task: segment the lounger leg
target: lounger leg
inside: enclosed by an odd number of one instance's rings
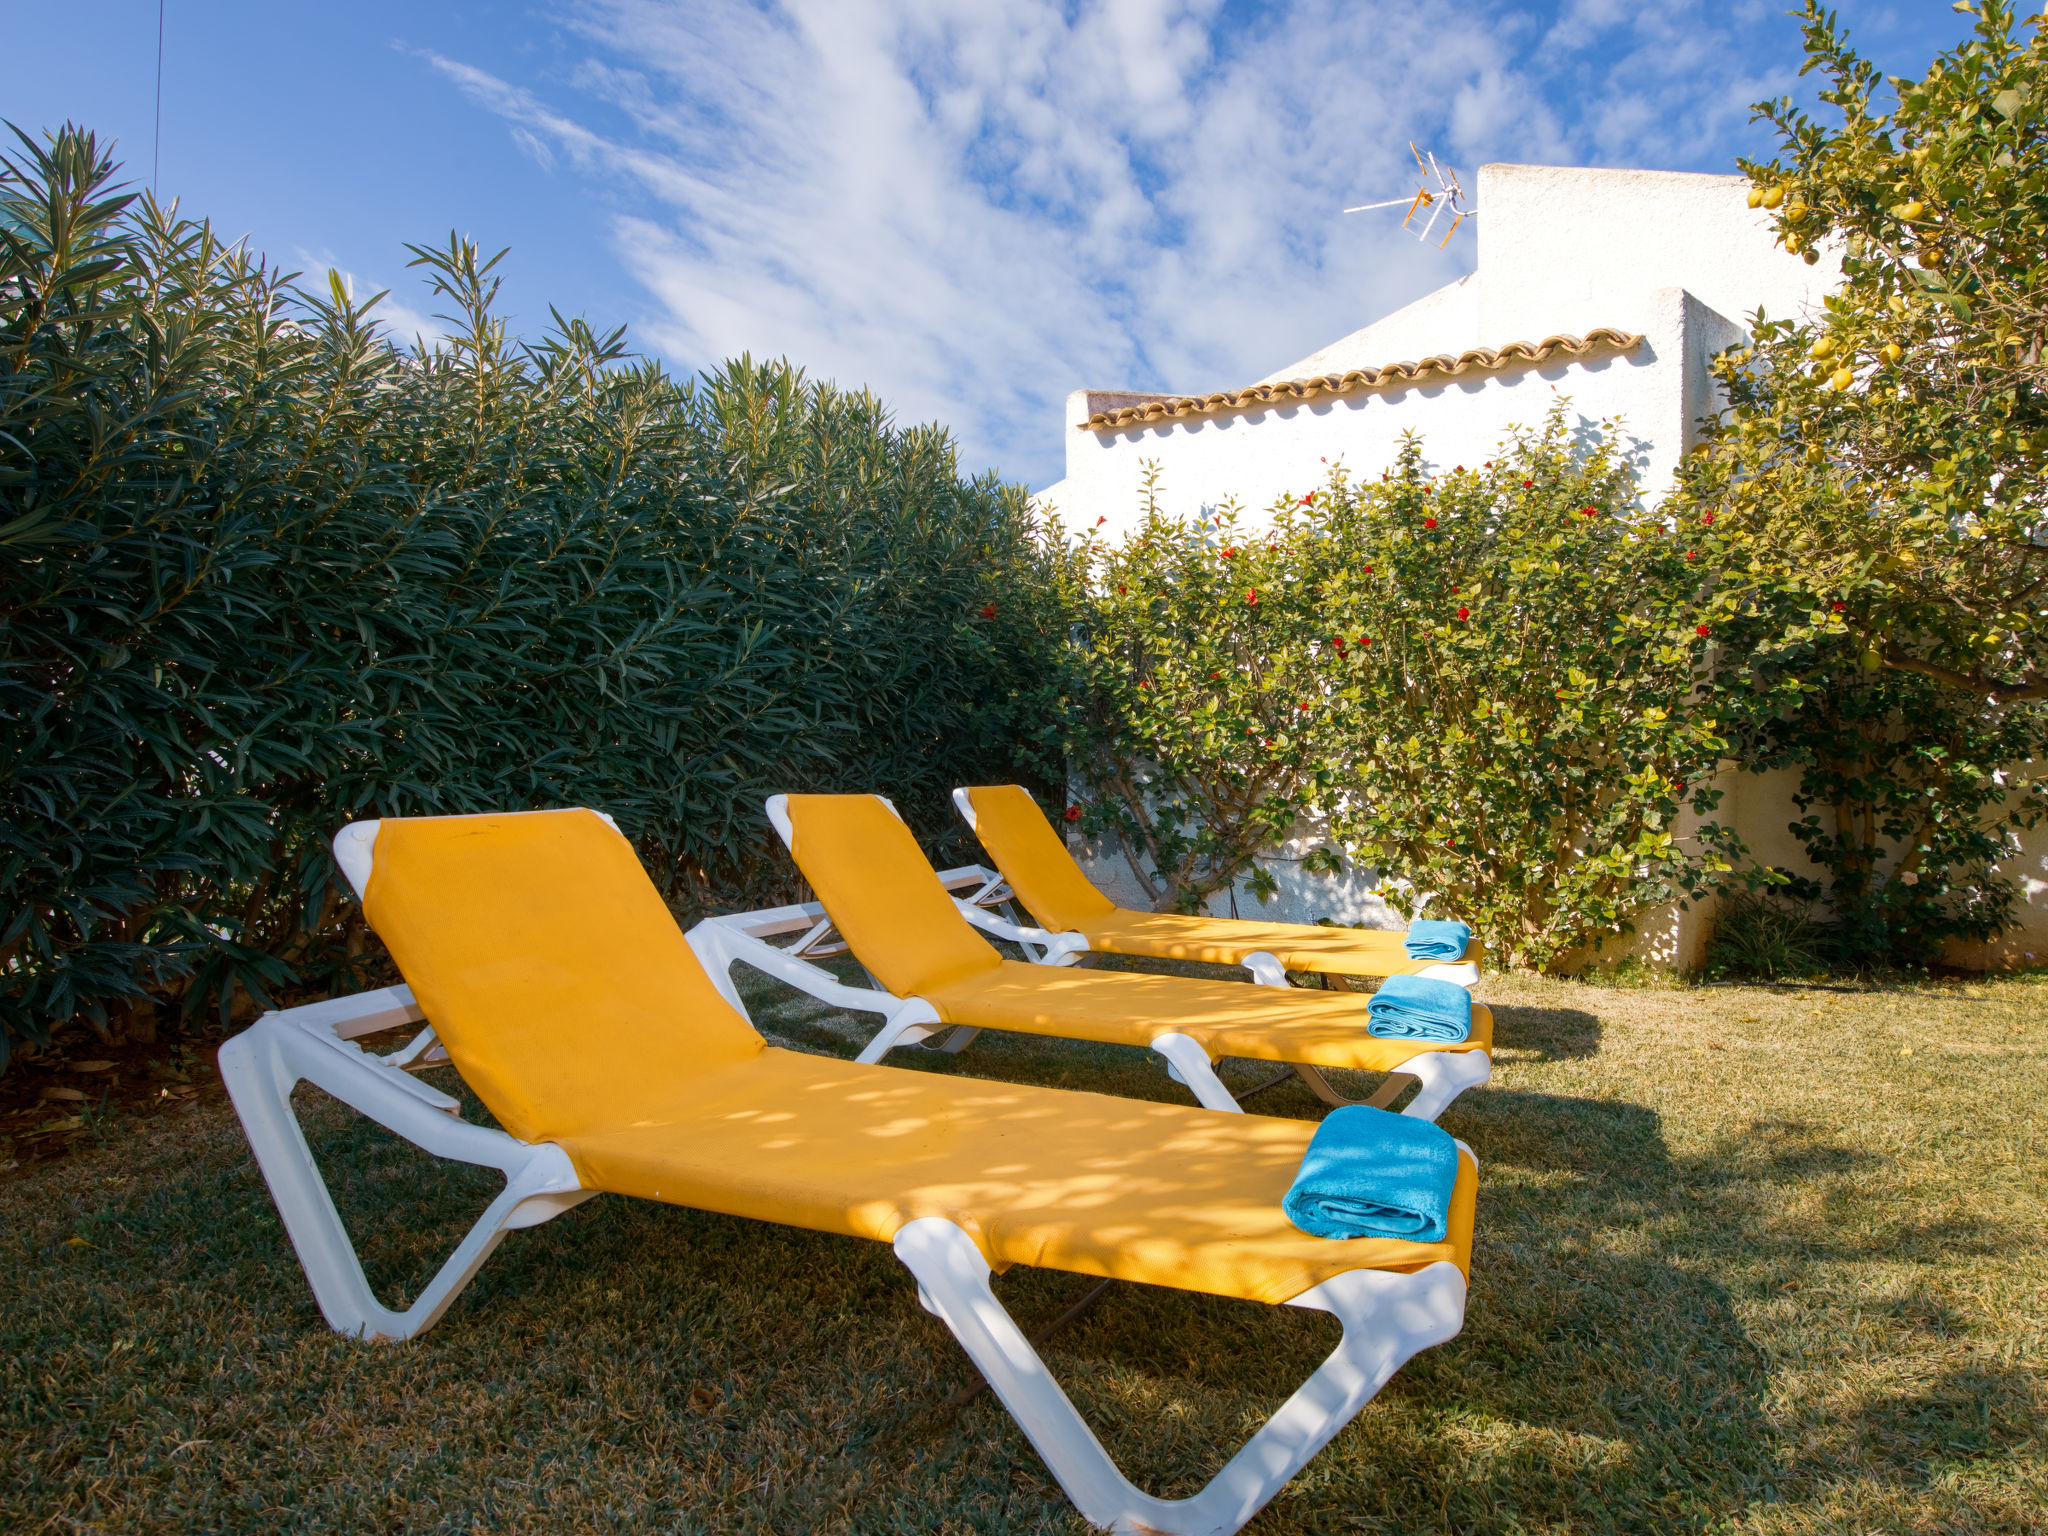
[[[1087,1521],[1122,1532],[1162,1532],[1174,1536],[1224,1536],[1241,1528],[1366,1404],[1402,1364],[1422,1349],[1454,1337],[1462,1326],[1466,1284],[1457,1266],[1441,1261],[1410,1275],[1363,1269],[1340,1275],[1289,1303],[1337,1315],[1344,1327],[1343,1339],[1323,1364],[1201,1492],[1186,1500],[1162,1500],[1144,1493],[1126,1480],[989,1287],[989,1266],[965,1231],[944,1218],[924,1218],[905,1225],[893,1240],[896,1253],[918,1280],[920,1302],[949,1327]]]
[[[1420,1080],[1423,1086],[1404,1111],[1405,1115],[1432,1121],[1466,1089],[1486,1083],[1490,1078],[1490,1054],[1482,1049],[1462,1052],[1429,1052],[1404,1062],[1400,1070]]]
[[[1285,968],[1276,956],[1265,952],[1256,952],[1246,955],[1240,963],[1251,975],[1255,984],[1283,988],[1290,988]]]
[[[1363,1104],[1380,1108],[1388,1108],[1411,1083],[1419,1082],[1423,1087],[1402,1113],[1432,1121],[1467,1088],[1485,1083],[1490,1077],[1490,1056],[1484,1051],[1424,1053],[1403,1062],[1372,1097],[1363,1100],[1349,1099],[1334,1088],[1316,1067],[1295,1063],[1292,1069],[1323,1103],[1335,1107]]]
[[[1206,1051],[1192,1038],[1176,1032],[1168,1032],[1155,1037],[1150,1042],[1151,1048],[1167,1059],[1169,1075],[1176,1081],[1188,1086],[1203,1106],[1215,1110],[1242,1113],[1242,1107],[1217,1076]]]
[[[370,1339],[408,1339],[434,1325],[509,1230],[539,1224],[588,1198],[566,1154],[556,1145],[522,1143],[500,1131],[467,1124],[444,1111],[455,1102],[328,1034],[325,1039],[273,1013],[225,1044],[219,1054],[222,1076],[322,1314],[338,1332]],[[377,1302],[291,1106],[290,1093],[299,1080],[307,1080],[432,1154],[502,1170],[508,1182],[411,1307],[397,1312]]]
[[[921,999],[912,999],[890,1013],[887,1021],[855,1058],[861,1064],[876,1064],[891,1050],[898,1046],[918,1043],[947,1028],[932,1006]]]

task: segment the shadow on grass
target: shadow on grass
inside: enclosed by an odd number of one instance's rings
[[[1598,1054],[1603,1028],[1596,1015],[1574,1008],[1541,1008],[1489,1002],[1495,1021],[1494,1041],[1496,1058],[1541,1061],[1588,1058]]]

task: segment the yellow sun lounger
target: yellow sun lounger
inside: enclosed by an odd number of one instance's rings
[[[432,1326],[508,1231],[540,1224],[603,1191],[889,1243],[916,1279],[920,1303],[946,1323],[1088,1521],[1129,1531],[1233,1532],[1249,1519],[1419,1350],[1453,1337],[1463,1324],[1477,1167],[1463,1151],[1445,1243],[1324,1239],[1294,1229],[1279,1207],[1314,1129],[1310,1124],[857,1064],[770,1047],[712,985],[625,840],[592,811],[569,811],[357,822],[337,836],[336,855],[408,985],[264,1015],[220,1051],[222,1074],[324,1317],[338,1331],[368,1339],[406,1340]],[[1125,1480],[991,1290],[990,1273],[1018,1263],[1333,1313],[1345,1328],[1336,1350],[1204,1490],[1184,1501],[1153,1498]],[[502,1170],[508,1185],[410,1308],[393,1312],[377,1302],[294,1115],[289,1096],[304,1079],[435,1155]],[[427,1053],[446,1056],[504,1129],[463,1122],[456,1101],[403,1070]],[[424,1019],[429,1025],[402,1052],[368,1055],[354,1037]]]
[[[954,790],[955,805],[995,862],[1005,881],[1044,931],[1015,930],[983,910],[969,920],[999,935],[1047,952],[1041,963],[1059,963],[1069,949],[1047,946],[1047,938],[1078,938],[1088,951],[1242,966],[1261,984],[1287,986],[1286,971],[1369,977],[1409,974],[1443,978],[1469,987],[1477,983],[1483,950],[1475,939],[1460,962],[1413,959],[1403,948],[1404,933],[1142,912],[1118,907],[1085,877],[1031,796],[1020,785],[964,787]]]
[[[896,1046],[917,1043],[957,1025],[943,1048],[957,1052],[983,1027],[1150,1048],[1166,1059],[1171,1074],[1212,1110],[1240,1109],[1240,1100],[1298,1073],[1326,1103],[1346,1103],[1318,1069],[1345,1068],[1393,1074],[1370,1102],[1389,1105],[1413,1081],[1422,1085],[1403,1113],[1433,1120],[1462,1091],[1489,1079],[1492,1014],[1474,1003],[1472,1037],[1456,1045],[1369,1036],[1367,997],[1296,988],[1279,991],[1224,981],[1055,968],[1003,959],[970,925],[891,806],[874,795],[773,796],[767,813],[840,934],[877,989],[846,986],[794,953],[749,935],[750,915],[707,919],[688,935],[715,982],[736,1003],[729,966],[741,960],[839,1007],[879,1013],[885,1021],[857,1059],[876,1062]],[[1286,1072],[1235,1098],[1215,1074],[1214,1063],[1232,1056],[1286,1064]]]

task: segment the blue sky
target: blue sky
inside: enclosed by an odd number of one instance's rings
[[[551,304],[604,326],[627,322],[637,345],[688,371],[737,353],[782,354],[846,386],[869,384],[905,418],[942,420],[960,436],[964,461],[1040,486],[1060,476],[1063,395],[1077,386],[1207,390],[1245,384],[1470,269],[1469,235],[1438,252],[1399,235],[1397,214],[1342,215],[1341,208],[1411,189],[1410,139],[1469,172],[1491,160],[1723,171],[1767,142],[1747,120],[1753,99],[1801,89],[1797,32],[1779,0],[1573,0],[1537,7],[1472,0],[896,0],[351,0],[346,6],[166,0],[159,189],[288,265],[394,291],[385,313],[408,335],[433,323],[402,247],[460,232],[511,250],[505,305],[516,327],[537,332]],[[0,115],[36,132],[73,118],[116,140],[131,175],[146,183],[155,147],[156,0],[0,0]],[[1848,0],[1840,8],[1865,50],[1891,71],[1916,73],[1968,23],[1942,0]]]

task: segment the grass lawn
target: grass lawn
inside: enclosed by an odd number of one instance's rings
[[[1854,993],[1602,988],[1511,976],[1482,984],[1499,1017],[1496,1079],[1443,1117],[1481,1158],[1479,1223],[1466,1332],[1416,1359],[1253,1525],[1253,1531],[2039,1531],[2048,1528],[2048,986],[2035,979]],[[1084,1529],[998,1402],[947,1406],[970,1367],[885,1246],[607,1197],[507,1241],[439,1327],[407,1346],[353,1344],[324,1328],[231,1113],[215,1088],[188,1109],[116,1127],[103,1145],[21,1169],[0,1186],[0,1528],[23,1531],[418,1532],[1077,1532]],[[1133,1480],[1169,1495],[1196,1489],[1327,1352],[1336,1324],[1318,1315],[1125,1285],[1046,1350],[1053,1368]],[[306,1125],[382,1295],[410,1295],[487,1200],[496,1176],[438,1167],[304,1088]],[[1146,1053],[986,1035],[962,1057],[899,1051],[902,1064],[1186,1101]],[[784,1043],[851,1056],[858,1026],[779,992],[756,1015]],[[1087,1288],[1081,1276],[1014,1269],[997,1288],[1028,1330]],[[1313,1115],[1307,1092],[1290,1084],[1255,1102],[1267,1114]]]

